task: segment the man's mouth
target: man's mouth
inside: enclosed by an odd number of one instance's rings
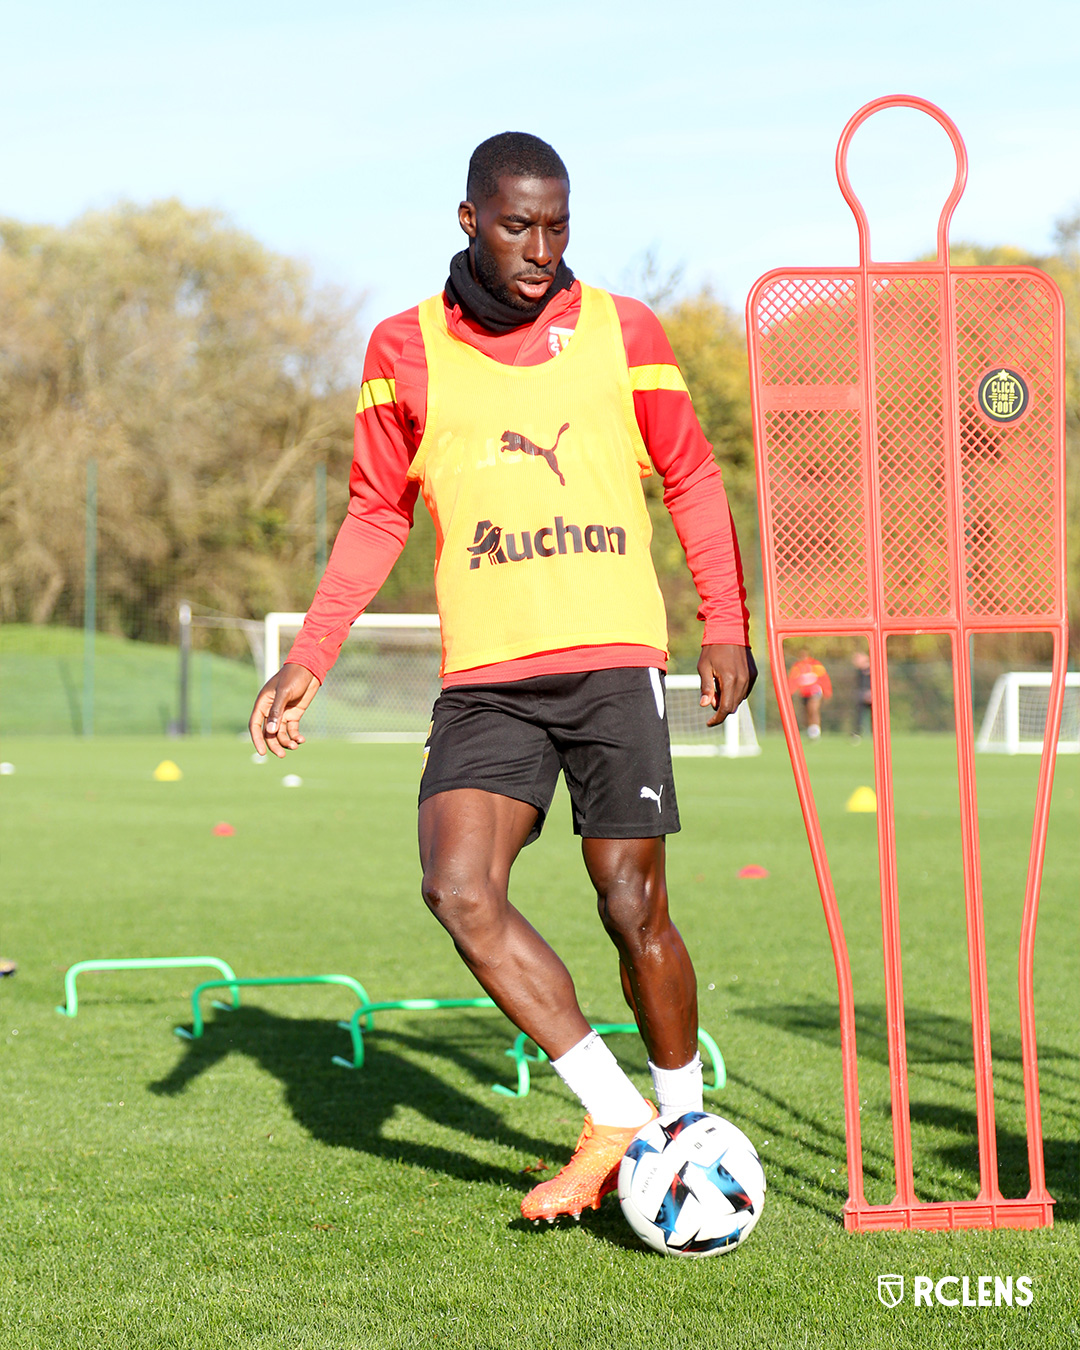
[[[524,298],[534,302],[543,298],[553,282],[553,277],[549,274],[517,276],[514,283],[519,293]]]

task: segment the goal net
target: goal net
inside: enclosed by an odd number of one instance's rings
[[[761,754],[748,702],[744,700],[733,715],[728,716],[721,726],[710,728],[706,725],[709,713],[700,707],[700,678],[696,675],[669,675],[666,680],[669,731],[673,756],[710,756],[741,757]]]
[[[1038,672],[1010,672],[998,677],[993,687],[976,746],[978,751],[1011,754],[1025,753],[1042,754],[1052,675]],[[1057,753],[1080,753],[1080,673],[1068,673],[1066,677],[1065,697]]]
[[[432,706],[440,690],[439,670],[441,651],[439,616],[430,614],[364,614],[354,622],[339,656],[305,719],[304,730],[307,735],[345,738],[363,741],[423,742],[430,722]],[[265,679],[269,679],[277,670],[304,621],[304,613],[269,613],[265,620]]]
[[[422,742],[427,734],[432,706],[440,690],[439,670],[441,651],[439,620],[434,614],[367,614],[356,619],[338,657],[305,720],[305,734],[373,742]],[[669,729],[674,754],[735,757],[761,753],[747,702],[720,727],[707,728],[705,711],[699,707],[700,683],[697,675],[671,675],[666,680]],[[265,680],[275,674],[304,620],[304,613],[272,612],[265,618]]]

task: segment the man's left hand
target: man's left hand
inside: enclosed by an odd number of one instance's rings
[[[736,644],[711,644],[703,646],[697,669],[701,679],[700,707],[710,707],[715,710],[707,725],[711,727],[722,723],[750,693],[754,686],[758,673],[751,648]]]

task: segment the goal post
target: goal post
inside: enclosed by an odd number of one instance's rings
[[[304,724],[309,734],[373,742],[422,741],[427,733],[432,706],[440,691],[440,631],[438,614],[363,614],[352,625],[342,650]],[[668,716],[673,755],[743,757],[761,753],[748,703],[744,702],[720,727],[708,728],[706,711],[699,707],[700,681],[697,675],[671,675],[666,678]],[[304,621],[303,612],[270,612],[264,620],[264,680],[275,674]]]
[[[423,742],[429,725],[433,703],[439,694],[441,646],[439,620],[436,614],[364,614],[353,623],[340,653],[304,723],[307,734],[375,742]],[[270,612],[265,619],[265,680],[274,674],[306,618],[303,612]]]
[[[668,675],[666,679],[668,724],[673,757],[718,756],[736,758],[759,755],[761,751],[756,734],[748,700],[744,700],[732,714],[719,727],[707,727],[708,710],[700,707],[700,677],[696,675]]]
[[[976,744],[977,751],[1007,754],[1042,754],[1053,679],[1049,672],[1009,672],[998,677],[993,687]],[[1080,673],[1070,672],[1065,675],[1065,693],[1057,746],[1057,753],[1080,754]]]

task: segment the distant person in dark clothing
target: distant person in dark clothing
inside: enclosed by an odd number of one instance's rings
[[[868,730],[872,732],[872,707],[871,664],[868,654],[857,650],[852,657],[852,663],[855,669],[852,741],[858,741],[862,738],[864,721]]]

